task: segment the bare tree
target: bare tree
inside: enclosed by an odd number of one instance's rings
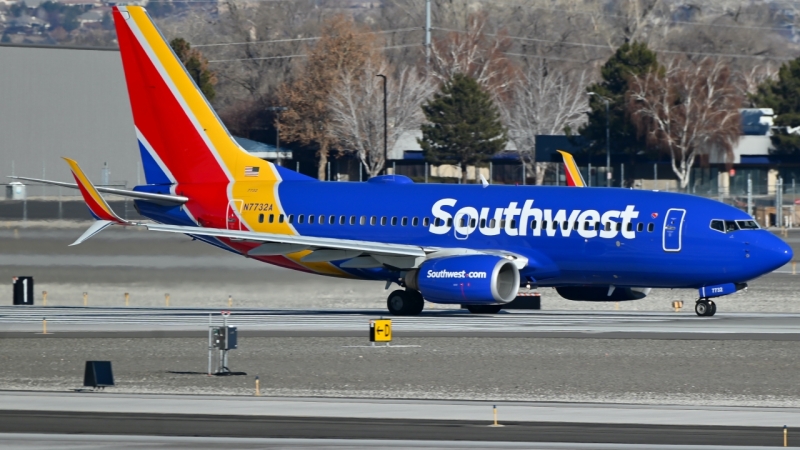
[[[337,15],[326,22],[320,39],[308,52],[308,57],[304,64],[296,66],[292,81],[281,86],[278,96],[281,104],[288,108],[281,116],[281,138],[288,141],[298,141],[304,144],[313,143],[318,146],[318,178],[323,181],[326,176],[326,167],[330,148],[335,139],[332,133],[333,122],[329,104],[332,94],[340,88],[340,74],[357,67],[361,67],[369,60],[375,58],[375,53],[380,51],[382,44],[378,38],[363,27],[356,26],[352,19],[343,15]]]
[[[589,110],[586,89],[590,81],[587,71],[568,70],[549,67],[548,60],[538,59],[530,62],[512,89],[511,100],[500,106],[504,121],[509,129],[509,137],[516,146],[529,171],[533,170],[537,184],[542,184],[549,162],[537,162],[535,156],[536,146],[535,135],[547,135],[564,134],[566,126],[577,130],[586,120],[585,113]]]
[[[650,72],[644,75],[632,77],[628,94],[628,109],[638,132],[645,136],[649,144],[671,155],[672,169],[679,179],[681,188],[686,190],[694,162],[699,155],[706,155],[715,147],[729,156],[740,135],[740,116],[739,109],[743,101],[741,90],[737,85],[740,81],[734,78],[729,67],[721,61],[707,58],[697,63],[674,58],[664,70]]]
[[[493,36],[489,35],[486,13],[474,13],[469,16],[465,31],[450,31],[444,37],[433,40],[431,48],[431,67],[432,75],[442,82],[449,80],[456,74],[460,73],[471,77],[496,98],[504,98],[509,91],[517,69],[513,63],[509,60],[505,53],[511,46],[510,40],[502,32]]]
[[[403,132],[417,129],[424,118],[421,105],[435,90],[435,84],[421,76],[415,69],[405,68],[399,71],[394,77],[390,75],[393,71],[383,57],[368,59],[362,67],[348,68],[342,72],[339,81],[339,88],[333,92],[330,101],[330,108],[332,124],[331,133],[338,141],[342,151],[355,153],[371,178],[378,175],[386,163],[384,156],[383,97],[382,80],[375,74],[387,74],[387,111],[388,123],[387,146],[391,150]]]

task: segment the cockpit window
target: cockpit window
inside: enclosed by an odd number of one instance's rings
[[[759,225],[753,220],[738,220],[737,223],[740,229],[745,230],[760,229]]]
[[[710,228],[719,232],[728,233],[740,230],[746,230],[761,229],[754,220],[725,220],[713,219],[710,224]]]

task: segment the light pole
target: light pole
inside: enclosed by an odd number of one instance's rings
[[[280,112],[284,111],[288,109],[287,107],[268,107],[267,110],[276,112],[276,165],[280,166],[280,162],[281,158],[280,156],[279,139],[280,127],[279,116]]]
[[[383,98],[384,132],[384,174],[388,173],[388,140],[387,101],[387,77],[382,74],[378,74],[377,77],[381,77],[383,80]]]
[[[595,96],[605,102],[606,110],[606,171],[607,187],[610,187],[611,183],[610,158],[610,137],[609,114],[609,99],[601,95],[594,92],[587,93],[591,96]]]

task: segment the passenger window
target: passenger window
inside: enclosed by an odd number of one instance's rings
[[[630,222],[628,222],[626,228],[628,232],[633,231],[633,224]]]
[[[424,217],[422,222],[423,224],[423,226],[428,227],[430,223],[430,219],[428,217]]]
[[[654,230],[654,225],[653,223],[649,223],[648,226],[648,232],[653,232]]]
[[[325,217],[324,215],[320,215],[318,218],[318,224],[325,224]]]
[[[351,225],[355,225],[356,223],[356,216],[350,216],[349,224]]]
[[[489,228],[495,228],[496,226],[496,219],[491,219],[490,222]]]
[[[448,227],[452,227],[453,223],[453,219],[452,218],[448,218],[447,221],[447,225]]]
[[[586,221],[584,222],[583,223],[583,229],[585,230],[589,230],[589,223],[590,222]]]
[[[308,219],[308,223],[310,224],[314,224],[315,222],[315,216],[313,215],[309,215]]]
[[[480,219],[480,228],[486,228],[486,220],[487,219],[484,218]]]
[[[500,222],[500,228],[505,229],[506,221],[505,219],[501,219]]]
[[[341,217],[340,215],[339,224],[341,225],[345,225],[346,223],[346,216],[342,215]]]
[[[268,220],[269,223],[273,223],[274,221],[274,214],[270,214]]]
[[[336,217],[332,215],[333,216],[329,216],[329,224],[331,225],[335,225],[336,219]]]
[[[294,220],[294,216],[293,214],[289,214],[287,219],[289,220],[287,220],[289,224],[292,224]]]
[[[371,216],[370,221],[370,225],[372,226],[376,225],[377,221],[377,220],[376,216]]]
[[[279,216],[279,223],[284,223],[284,216],[285,215],[281,214]]]
[[[548,221],[544,220],[542,223],[542,229],[547,229],[548,225]]]
[[[568,221],[564,221],[562,224],[562,228],[563,230],[567,230],[569,227],[569,223]]]
[[[641,222],[637,224],[637,232],[642,232],[644,229],[644,224]]]
[[[616,223],[616,231],[621,231],[622,227],[622,223],[621,222],[617,222],[619,223]]]
[[[459,223],[459,226],[462,227],[466,227],[466,216],[461,216]]]
[[[305,219],[305,216],[303,214],[299,214],[297,218],[297,223],[299,224],[303,224]]]
[[[413,217],[412,222],[412,226],[417,227],[419,223],[419,221],[417,217]]]
[[[360,225],[365,225],[366,223],[366,216],[361,216],[360,219]]]
[[[264,219],[264,214],[259,214],[258,221],[259,223],[263,223]]]
[[[396,226],[398,222],[398,218],[396,217],[392,217],[391,220],[391,224],[392,226]]]
[[[535,230],[537,227],[537,222],[536,220],[532,220],[530,224],[530,228],[533,230]]]
[[[407,226],[408,224],[408,218],[406,217],[402,217],[401,224],[403,226]]]
[[[475,228],[477,224],[477,219],[473,218],[471,218],[470,221],[470,228]]]
[[[559,224],[559,222],[557,221],[553,221],[552,224],[552,229],[555,230],[558,228]]]
[[[385,226],[387,222],[387,218],[384,216],[382,216],[380,222],[381,226]]]
[[[725,231],[724,222],[721,220],[712,220],[710,224],[710,228],[717,231],[724,233]]]

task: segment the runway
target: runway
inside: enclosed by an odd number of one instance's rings
[[[719,408],[581,404],[549,404],[543,403],[301,399],[243,397],[231,398],[192,396],[137,396],[100,393],[1,393],[0,404],[16,406],[0,410],[0,432],[182,436],[300,439],[305,438],[399,440],[410,439],[409,430],[413,430],[413,439],[423,441],[443,440],[564,443],[606,443],[658,445],[707,445],[766,446],[779,444],[782,440],[782,423],[794,428],[800,425],[800,410],[792,408]],[[499,413],[498,427],[493,427],[492,409],[495,405]]]
[[[306,336],[357,337],[366,335],[370,319],[385,317],[392,318],[394,334],[398,337],[509,337],[513,336],[675,339],[800,340],[800,314],[719,313],[711,318],[697,317],[692,311],[670,312],[585,312],[563,311],[505,311],[496,315],[474,315],[462,310],[429,311],[415,317],[390,317],[381,310],[232,309],[227,324],[239,327],[242,337],[302,337]],[[209,321],[215,325],[222,325],[221,310],[206,308],[121,308],[43,307],[0,307],[1,337],[27,337],[42,330],[42,320],[46,317],[49,335],[35,335],[42,337],[71,337],[108,335],[139,337],[165,336],[189,337],[206,335]]]

